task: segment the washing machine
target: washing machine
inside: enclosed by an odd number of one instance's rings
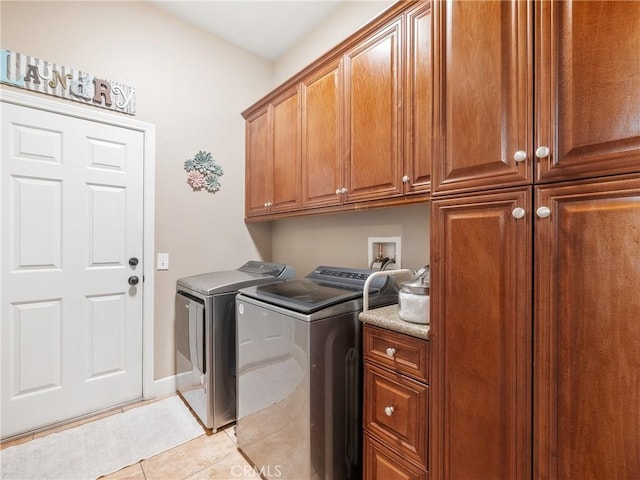
[[[291,266],[257,261],[250,261],[234,270],[212,272],[180,278],[176,284],[175,309],[176,379],[178,392],[196,414],[205,427],[214,431],[236,420],[236,363],[235,340],[235,297],[239,289],[254,285],[263,285],[295,278],[295,271]]]
[[[236,298],[237,337],[237,410],[236,435],[238,448],[264,477],[295,480],[326,479],[337,480],[361,478],[362,392],[362,334],[358,314],[362,310],[363,284],[374,271],[339,267],[319,266],[304,278],[241,289]],[[369,290],[369,305],[376,307],[397,303],[398,290],[395,281],[389,277],[372,278]]]

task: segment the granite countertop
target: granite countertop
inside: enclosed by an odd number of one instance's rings
[[[388,306],[366,311],[359,314],[359,320],[363,323],[372,325],[423,339],[428,339],[430,327],[429,325],[412,323],[402,320],[398,315],[398,304]]]

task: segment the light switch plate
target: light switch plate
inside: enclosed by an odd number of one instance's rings
[[[169,254],[167,253],[158,253],[157,256],[157,270],[168,270],[169,268]]]

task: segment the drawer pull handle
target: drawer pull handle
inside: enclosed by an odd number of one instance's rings
[[[393,415],[395,409],[394,406],[386,406],[384,410],[386,415],[388,416],[392,416],[392,413]]]
[[[390,347],[386,349],[386,354],[391,357],[394,357],[396,352],[395,348]]]

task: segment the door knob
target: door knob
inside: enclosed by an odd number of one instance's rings
[[[137,266],[139,262],[137,257],[131,257],[128,261],[129,265],[132,267],[133,267]]]
[[[536,150],[535,155],[536,153],[537,158],[541,159],[545,158],[549,155],[550,151],[548,147],[546,146],[539,146]]]
[[[526,211],[521,207],[516,207],[512,212],[513,217],[517,219],[520,219],[525,217],[526,213]]]
[[[551,211],[548,207],[544,206],[540,206],[536,211],[536,213],[539,218],[546,218],[550,216],[551,212]]]
[[[136,276],[130,276],[128,279],[129,286],[130,285],[134,286],[137,285],[139,282],[139,278]]]
[[[526,160],[527,159],[527,155],[526,151],[520,150],[515,152],[514,157],[513,157],[516,162],[522,162]]]

